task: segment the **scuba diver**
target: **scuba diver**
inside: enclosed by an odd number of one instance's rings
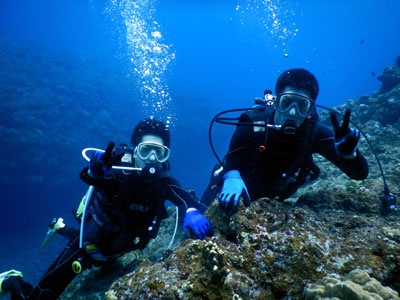
[[[305,182],[317,179],[320,171],[313,161],[312,154],[318,153],[333,163],[352,179],[357,180],[362,180],[368,177],[368,164],[356,146],[360,137],[360,131],[349,128],[350,116],[350,110],[346,111],[341,126],[338,121],[335,114],[331,113],[331,117],[334,133],[327,127],[319,123],[315,103],[319,90],[318,82],[312,73],[304,69],[291,69],[282,73],[277,80],[275,89],[276,99],[267,100],[270,90],[265,91],[265,99],[256,98],[256,106],[248,110],[239,117],[236,129],[230,141],[229,151],[223,160],[214,167],[209,184],[201,199],[202,212],[208,207],[218,194],[219,203],[224,212],[230,215],[237,211],[238,203],[241,196],[245,205],[250,206],[250,200],[262,197],[275,198],[279,201],[283,201],[297,191]],[[226,118],[222,120],[234,120],[231,118]],[[231,111],[244,111],[239,109]]]
[[[50,237],[56,232],[69,239],[69,243],[34,288],[23,280],[21,272],[13,270],[0,274],[0,294],[9,292],[12,299],[57,299],[77,274],[94,265],[102,265],[112,258],[136,249],[144,249],[151,239],[156,237],[161,221],[168,217],[164,201],[169,200],[179,208],[179,216],[183,216],[183,228],[186,235],[191,235],[201,239],[211,235],[211,226],[208,220],[200,213],[198,204],[189,193],[179,187],[179,182],[169,175],[170,134],[167,126],[159,120],[146,119],[139,122],[133,132],[131,140],[134,150],[122,145],[114,150],[114,143],[110,142],[105,151],[96,151],[89,164],[80,174],[80,178],[90,186],[76,213],[81,222],[81,230],[66,226],[61,218],[54,219],[50,224],[48,235]],[[50,238],[45,240],[44,246]]]

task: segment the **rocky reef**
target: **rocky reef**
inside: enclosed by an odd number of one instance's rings
[[[376,279],[370,277],[368,273],[359,269],[356,269],[351,272],[342,280],[332,275],[325,277],[316,284],[310,286],[305,289],[305,300],[322,299],[328,300],[331,299],[344,299],[348,300],[357,299],[391,299],[396,300],[400,299],[397,293],[387,287],[383,287]]]
[[[400,84],[400,55],[396,60],[394,66],[388,67],[384,70],[383,74],[378,77],[378,78],[382,83],[382,85],[380,89],[381,92],[386,92],[390,90],[399,84]]]
[[[306,285],[317,282],[325,276],[345,276],[356,268],[360,268],[386,286],[391,286],[390,293],[396,296],[400,287],[399,282],[400,245],[394,232],[400,219],[392,215],[388,220],[376,215],[367,215],[342,209],[336,210],[323,209],[316,211],[304,207],[295,207],[266,199],[260,199],[247,208],[242,208],[233,218],[221,217],[218,206],[214,204],[211,208],[208,216],[213,222],[216,232],[214,237],[205,241],[193,240],[186,240],[177,247],[162,261],[155,264],[145,259],[139,266],[137,270],[116,281],[106,294],[106,299],[303,299]],[[339,293],[335,295],[339,299],[362,299],[360,298],[339,298]]]
[[[361,181],[350,180],[331,164],[316,155],[315,160],[321,169],[319,180],[302,188],[291,198],[283,203],[267,198],[255,200],[248,208],[241,206],[237,214],[231,217],[223,215],[216,200],[205,214],[213,225],[214,237],[203,240],[185,239],[180,231],[173,247],[168,247],[175,222],[173,209],[169,209],[171,217],[165,220],[159,235],[143,252],[125,255],[114,264],[121,266],[106,274],[108,281],[101,284],[93,281],[103,271],[91,270],[73,282],[63,295],[62,299],[290,299],[399,299],[400,285],[400,213],[395,211],[388,214],[381,210],[381,199],[383,192],[382,177],[372,151],[364,137],[358,146],[369,162],[370,172],[368,179]],[[387,68],[380,78],[383,82],[382,89],[371,96],[361,96],[335,108],[342,113],[348,108],[352,110],[352,119],[366,135],[381,163],[389,189],[396,197],[400,198],[400,84],[399,65]],[[328,113],[320,112],[321,122],[329,123]],[[387,88],[391,83],[393,74],[397,74],[397,85]],[[90,285],[93,291],[82,291],[80,287]],[[126,274],[121,277],[121,269]],[[112,286],[107,285],[114,279]]]

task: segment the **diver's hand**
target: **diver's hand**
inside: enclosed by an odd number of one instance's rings
[[[331,112],[330,115],[332,124],[334,129],[335,137],[335,145],[339,153],[346,159],[351,159],[356,157],[357,144],[360,138],[360,134],[359,130],[356,130],[352,128],[349,128],[350,117],[351,111],[347,109],[344,116],[343,121],[340,127],[335,114]]]
[[[120,160],[124,154],[123,152],[119,152],[113,151],[115,143],[110,141],[104,153],[99,151],[96,151],[89,163],[89,176],[98,177],[106,176],[109,172],[114,164]]]
[[[243,201],[247,208],[250,204],[250,197],[246,186],[240,175],[239,171],[235,170],[228,171],[223,177],[224,181],[222,190],[219,196],[220,205],[223,210],[229,214],[236,213],[240,196],[243,196]]]
[[[124,154],[124,151],[120,150],[113,151],[115,144],[114,142],[110,142],[107,147],[104,153],[99,151],[96,151],[89,163],[89,167],[86,167],[81,171],[80,176],[81,180],[88,184],[105,189],[116,189],[120,183],[119,179],[107,176],[113,165],[121,159]]]
[[[193,232],[199,239],[203,239],[207,236],[211,236],[211,227],[210,223],[198,210],[193,208],[189,208],[187,212],[185,213],[184,220],[183,229],[186,236],[190,236]]]

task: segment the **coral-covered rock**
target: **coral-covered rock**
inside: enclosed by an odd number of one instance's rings
[[[229,219],[223,216],[215,202],[207,214],[215,229],[215,237],[203,241],[195,240],[187,240],[176,247],[168,257],[156,264],[144,261],[136,271],[123,277],[112,285],[108,293],[120,299],[231,299],[236,296],[245,299],[294,299],[301,299],[304,287],[309,282],[314,282],[331,273],[343,275],[358,267],[369,270],[370,275],[398,290],[400,286],[396,279],[400,264],[400,244],[393,235],[388,234],[388,228],[395,229],[400,220],[399,216],[391,216],[389,220],[373,214],[363,215],[356,211],[337,209],[321,209],[317,212],[307,208],[296,207],[264,198],[253,202],[249,208],[240,207],[238,214]]]
[[[337,276],[331,275],[325,277],[316,284],[308,286],[305,290],[305,300],[312,300],[316,299],[327,300],[334,299],[343,300],[366,299],[387,300],[385,299],[400,300],[397,292],[387,287],[382,286],[380,282],[375,279],[370,277],[367,272],[356,268],[341,280],[337,279]]]
[[[385,68],[383,74],[378,77],[378,78],[382,83],[382,85],[380,90],[383,94],[384,93],[390,90],[396,86],[400,84],[400,68],[399,64],[400,58],[398,57],[394,66]]]

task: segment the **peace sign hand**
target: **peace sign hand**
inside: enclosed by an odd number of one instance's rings
[[[120,160],[124,154],[123,152],[119,151],[114,151],[115,142],[109,142],[105,152],[96,151],[94,155],[90,161],[89,167],[90,173],[94,176],[106,176],[109,172],[114,164]]]
[[[336,116],[332,111],[330,114],[332,124],[334,129],[335,137],[335,146],[340,154],[346,159],[351,159],[356,157],[357,144],[360,138],[360,134],[359,130],[356,130],[352,128],[349,128],[350,118],[351,111],[348,108],[345,112],[343,120],[341,127],[337,120]]]

